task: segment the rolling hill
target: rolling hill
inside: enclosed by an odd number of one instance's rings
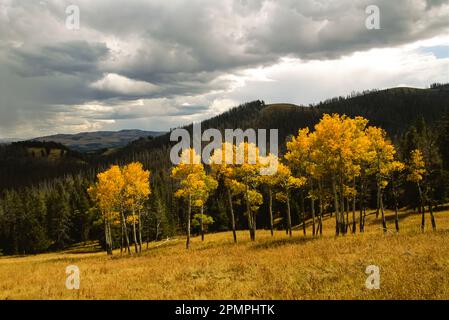
[[[104,149],[123,147],[129,143],[140,138],[155,137],[164,134],[164,132],[137,130],[123,130],[119,131],[108,131],[86,132],[75,134],[60,134],[35,138],[34,141],[48,142],[49,141],[57,142],[66,146],[73,150],[81,152],[89,152]]]

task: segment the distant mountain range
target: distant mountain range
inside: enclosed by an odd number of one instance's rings
[[[117,148],[122,147],[132,142],[141,138],[156,137],[166,133],[164,132],[136,130],[123,130],[119,131],[109,131],[87,132],[72,134],[58,134],[31,139],[34,141],[48,142],[50,141],[62,144],[73,150],[81,152],[90,152],[103,149]]]

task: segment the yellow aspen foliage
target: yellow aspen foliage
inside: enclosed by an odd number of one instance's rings
[[[221,144],[221,148],[215,150],[210,159],[210,166],[213,174],[217,181],[222,181],[226,187],[227,199],[231,217],[231,226],[233,233],[234,242],[237,242],[235,219],[233,205],[233,197],[242,194],[245,190],[245,186],[235,179],[236,151],[236,146],[226,142]]]
[[[120,167],[115,165],[109,169],[97,175],[98,182],[93,186],[88,189],[88,192],[99,208],[103,215],[104,219],[111,220],[115,218],[123,196],[123,189],[125,184]]]
[[[369,168],[368,173],[376,175],[380,187],[383,189],[387,186],[389,178],[392,172],[401,169],[401,164],[395,160],[396,151],[394,145],[386,137],[386,132],[380,128],[371,126],[366,129],[366,135],[370,144],[367,154],[365,158],[369,164]]]
[[[312,139],[310,137],[308,128],[304,128],[299,130],[297,136],[292,138],[291,141],[287,142],[287,153],[285,154],[285,158],[289,163],[292,167],[297,168],[298,171],[304,173],[310,163],[309,155],[312,143]]]
[[[423,180],[423,176],[426,174],[425,163],[424,158],[422,152],[418,149],[416,149],[411,152],[410,159],[408,167],[409,172],[407,176],[407,180],[413,182],[418,183]]]
[[[236,174],[235,170],[236,164],[236,146],[226,142],[222,144],[221,149],[216,149],[210,159],[210,166],[213,174],[218,181],[223,181],[225,185],[230,191],[233,197],[234,196],[244,193],[245,188],[243,184],[236,180]]]
[[[112,166],[108,170],[97,175],[98,182],[89,188],[88,192],[93,201],[95,201],[102,214],[104,224],[104,228],[106,248],[108,255],[112,255],[113,249],[112,232],[111,225],[120,218],[120,214],[123,196],[123,190],[125,182],[123,178],[121,170],[119,166]]]
[[[185,149],[181,156],[181,161],[177,166],[172,169],[172,177],[180,181],[180,187],[176,192],[176,197],[181,198],[191,198],[192,202],[199,201],[203,201],[203,204],[208,197],[210,192],[216,188],[218,184],[217,181],[210,176],[206,174],[203,164],[198,162],[199,158],[194,149]]]
[[[248,223],[250,231],[250,237],[253,242],[255,240],[256,224],[255,215],[260,206],[261,202],[260,202],[263,198],[259,191],[256,189],[260,182],[259,177],[261,168],[263,167],[260,161],[259,150],[255,144],[243,142],[236,147],[236,164],[234,168],[235,179],[244,186],[244,196],[246,204],[246,214],[248,219]]]
[[[140,208],[145,200],[148,198],[151,193],[150,186],[150,172],[143,169],[143,165],[138,162],[134,162],[125,166],[122,171],[125,183],[124,188],[124,196],[126,204],[133,209],[136,210]]]
[[[292,189],[299,188],[305,185],[306,181],[306,177],[299,177],[299,178],[292,176],[292,173],[289,167],[281,163],[278,164],[278,169],[275,175],[271,177],[271,180],[273,180],[275,184],[275,185],[279,186],[282,190],[288,190]]]
[[[188,208],[187,213],[187,238],[186,247],[188,250],[190,243],[190,227],[192,211],[192,208],[201,208],[200,219],[202,237],[204,240],[203,229],[203,220],[201,220],[203,216],[203,208],[211,192],[217,188],[218,182],[211,176],[206,174],[204,167],[194,149],[187,149],[182,152],[180,163],[172,169],[172,177],[179,180],[179,188],[175,193],[175,197],[182,198],[187,201]]]
[[[129,250],[129,245],[126,224],[131,223],[133,227],[134,240],[136,251],[141,250],[142,239],[141,235],[140,212],[145,201],[151,193],[149,178],[151,173],[143,169],[143,164],[136,162],[129,164],[123,168],[116,165],[105,171],[97,175],[98,182],[87,190],[101,211],[105,219],[105,234],[108,247],[108,253],[113,254],[109,247],[112,247],[112,231],[110,228],[111,221],[114,224],[121,224],[122,228],[122,237],[126,233],[126,242]],[[136,223],[139,223],[139,237],[137,237]],[[129,210],[132,214],[125,217],[125,210]]]
[[[256,212],[262,204],[263,202],[263,197],[261,193],[255,190],[248,190],[248,199],[250,204],[250,208],[252,212]]]

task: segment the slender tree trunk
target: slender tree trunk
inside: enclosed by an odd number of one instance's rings
[[[236,230],[235,222],[235,218],[233,208],[232,200],[232,196],[231,192],[230,187],[227,187],[228,201],[231,217],[231,227],[232,227],[234,243],[238,242],[237,241]]]
[[[112,255],[111,244],[111,240],[110,233],[109,224],[106,220],[105,226],[106,234],[106,243],[107,251],[108,255]]]
[[[376,219],[378,219],[381,203],[381,190],[380,186],[379,177],[377,177],[377,195],[376,199],[377,203],[376,214]],[[378,162],[378,170],[380,173],[380,168],[379,161]],[[379,172],[378,175],[380,174]]]
[[[287,200],[286,198],[287,204],[287,218],[288,226],[289,236],[292,237],[292,226],[291,219],[290,202],[290,197],[288,188],[286,188],[286,194]]]
[[[318,182],[319,190],[319,211],[320,209],[319,218],[319,223],[318,227],[320,235],[320,236],[322,235],[322,231],[323,227],[322,224],[324,211],[322,197],[322,190],[321,181]],[[317,232],[318,234],[318,231]]]
[[[346,212],[345,229],[345,233],[349,232],[348,231],[349,226],[350,228],[349,217],[349,200],[347,197],[345,200],[346,204],[345,208]]]
[[[364,205],[363,208],[363,231],[364,231],[366,220],[366,205]]]
[[[188,202],[188,206],[187,223],[187,234],[186,245],[186,249],[189,249],[190,245],[190,232],[191,208],[191,195],[189,195]]]
[[[127,248],[128,254],[131,254],[130,245],[130,243],[128,233],[126,222],[123,210],[121,210],[121,217],[125,235],[125,244]]]
[[[396,227],[396,232],[399,232],[399,217],[398,208],[396,205],[395,210],[394,225],[395,229]]]
[[[346,224],[345,222],[347,217],[345,217],[345,213],[346,211],[345,206],[344,187],[342,179],[342,177],[340,177],[340,186],[339,184],[340,196],[341,203],[340,212],[341,215],[340,220],[340,231],[342,234],[346,234]]]
[[[359,230],[361,234],[364,230],[363,229],[363,205],[361,202],[360,206],[359,219]]]
[[[273,218],[272,205],[272,190],[270,186],[269,188],[269,212],[270,226],[271,236],[275,235],[274,234]]]
[[[252,236],[252,241],[255,241],[256,240],[255,236],[256,238],[256,216],[255,212],[253,212],[251,213],[252,217],[252,225],[253,229]]]
[[[159,233],[159,227],[161,223],[160,221],[156,221],[156,230],[155,241],[158,241]]]
[[[419,193],[420,201],[420,206],[422,217],[421,226],[421,230],[424,231],[425,225],[425,211],[423,197],[422,190],[420,185],[419,182],[417,184]]]
[[[139,240],[138,238],[139,242],[139,251],[141,254],[142,250],[142,225],[141,212],[139,209],[138,214],[139,224],[138,224]]]
[[[376,210],[376,218],[377,220],[380,212],[380,190],[378,186],[376,197],[376,203],[377,201]]]
[[[388,232],[387,231],[385,216],[384,212],[383,199],[383,192],[381,188],[381,178],[380,176],[381,172],[380,165],[380,161],[378,157],[377,162],[377,179],[376,177],[377,183],[377,204],[376,219],[378,218],[379,210],[379,206],[381,211],[382,217],[382,225],[384,233]]]
[[[201,236],[201,240],[204,241],[204,233],[203,216],[204,208],[205,207],[201,206],[200,217],[200,228]]]
[[[249,200],[248,190],[248,186],[246,186],[246,207],[248,219],[248,224],[250,235],[250,239],[251,241],[255,241],[255,232],[253,224],[254,224],[253,217],[251,211]]]
[[[363,211],[365,202],[365,198],[364,182],[364,175],[363,171],[361,176],[360,183],[360,193],[359,202],[360,208],[359,227],[360,232],[361,234],[364,230],[363,219]]]
[[[150,224],[148,224],[148,228],[147,231],[148,233],[146,243],[146,249],[150,248],[149,247],[150,237]],[[157,241],[158,237],[158,231],[159,233],[158,229],[159,225],[157,220],[157,216],[156,219],[156,232],[155,241]]]
[[[310,200],[311,198],[311,204],[312,222],[312,236],[314,237],[316,234],[317,233],[315,223],[315,206],[314,193],[314,189],[313,180],[311,179],[310,178],[311,195]]]
[[[133,237],[135,249],[135,252],[138,253],[138,244],[137,237],[136,224],[136,220],[134,208],[132,213],[133,217]]]
[[[104,220],[105,238],[106,247],[107,255],[112,255],[112,251],[110,241],[109,231],[108,222],[106,218]]]
[[[398,207],[396,203],[395,205],[395,228],[398,233],[399,231],[399,224],[398,211]]]
[[[306,220],[305,215],[306,217],[305,211],[304,194],[302,189],[300,192],[300,201],[301,209],[302,221],[303,235],[306,236]],[[291,227],[290,225],[290,229],[291,231]]]
[[[394,199],[395,207],[395,226],[396,232],[399,232],[399,215],[398,213],[399,209],[398,198],[396,190],[396,187],[395,182],[393,177],[392,180],[392,191]]]
[[[113,241],[112,236],[111,225],[109,221],[108,224],[108,231],[109,235],[110,251],[112,256],[113,252],[113,248],[114,249],[113,245]]]
[[[356,193],[355,191],[356,187],[356,183],[355,176],[353,180],[353,184],[354,192],[352,202],[352,214],[353,212],[352,221],[352,233],[355,234],[356,232]]]
[[[120,247],[120,252],[121,256],[123,254],[124,244],[124,227],[122,222],[120,223],[121,225],[121,232]]]
[[[383,193],[381,189],[380,193],[380,197],[379,199],[380,203],[380,207],[382,218],[382,227],[385,234],[387,231],[386,220],[384,211],[383,198]],[[379,188],[380,190],[380,185]]]
[[[433,212],[433,207],[432,200],[430,200],[429,203],[429,210],[431,218],[432,229],[435,231],[436,229],[436,225],[435,218]]]
[[[337,193],[336,186],[335,176],[333,176],[332,179],[332,189],[334,197],[334,206],[336,221],[336,235],[338,236],[340,232],[340,224],[339,217],[340,219],[339,206],[339,201]]]

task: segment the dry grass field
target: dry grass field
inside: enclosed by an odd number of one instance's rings
[[[277,231],[273,239],[268,231],[258,230],[256,243],[250,243],[248,232],[238,232],[239,244],[233,244],[231,233],[208,234],[203,244],[198,236],[193,239],[192,248],[187,252],[184,247],[184,239],[180,238],[151,244],[140,256],[122,257],[116,251],[112,258],[101,252],[89,252],[91,247],[79,248],[64,252],[22,257],[0,257],[0,299],[449,299],[449,211],[436,213],[438,230],[434,232],[427,228],[423,234],[419,229],[420,215],[401,212],[401,233],[390,231],[384,235],[377,220],[371,214],[367,222],[366,233],[334,237],[334,219],[326,220],[323,238],[303,237],[302,230],[297,229],[290,240],[283,231]],[[81,269],[81,285],[79,290],[69,290],[65,288],[66,266],[75,264]],[[366,275],[365,270],[368,265],[378,265],[381,271],[381,284],[379,290],[368,290],[365,286]],[[389,211],[388,227],[394,231],[394,223]]]

